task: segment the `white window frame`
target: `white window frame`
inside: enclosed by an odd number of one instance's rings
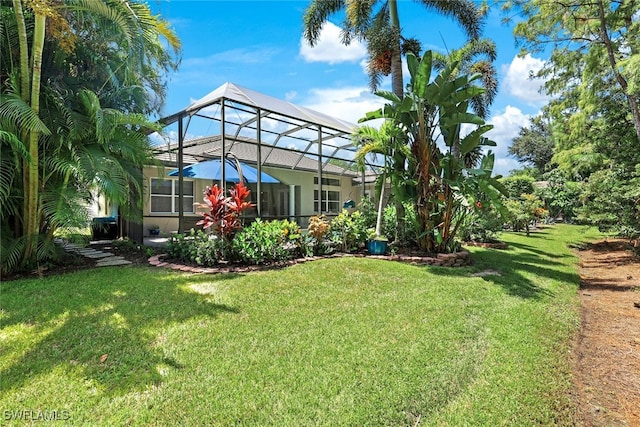
[[[178,193],[177,188],[178,179],[174,178],[150,178],[149,205],[150,214],[178,214]],[[154,211],[152,201],[154,197],[162,197],[171,198],[171,211]],[[154,181],[170,181],[171,183],[172,195],[164,194],[154,194]],[[184,213],[190,214],[195,213],[195,209],[193,205],[195,201],[194,193],[195,191],[195,181],[186,179],[184,179],[184,182],[192,182],[192,194],[183,194],[184,199],[191,198],[193,203],[186,205],[191,206],[191,210],[189,211],[185,208]]]
[[[340,213],[342,208],[341,205],[341,191],[332,189],[324,189],[323,187],[322,192],[323,195],[322,200],[322,206],[323,208],[321,212],[325,213]],[[318,196],[318,190],[314,188],[314,211],[317,212],[318,204],[319,203]],[[329,200],[328,196],[330,192],[337,193],[338,197],[337,200]],[[329,209],[330,203],[335,204],[337,203],[337,207],[334,211]]]

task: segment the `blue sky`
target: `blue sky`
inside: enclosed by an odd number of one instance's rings
[[[160,0],[150,0],[151,8],[169,21],[183,44],[182,60],[179,70],[170,76],[167,101],[162,115],[175,113],[228,81],[282,99],[354,122],[366,113],[382,105],[382,99],[371,94],[366,73],[366,48],[357,41],[345,47],[339,41],[340,16],[324,27],[317,47],[311,48],[302,40],[302,15],[309,2],[289,0],[284,1]],[[543,59],[527,56],[519,59],[511,28],[502,24],[499,11],[490,12],[483,35],[496,41],[499,55],[495,63],[500,82],[499,94],[491,109],[490,123],[495,126],[489,136],[497,142],[495,172],[505,175],[520,166],[506,151],[512,139],[531,116],[535,116],[548,99],[538,91],[541,82],[529,79],[529,71],[536,71],[543,63]],[[443,51],[458,48],[465,43],[464,34],[455,22],[438,16],[410,0],[399,0],[399,14],[403,35],[418,38],[424,49]],[[390,89],[390,77],[383,81],[382,89]]]

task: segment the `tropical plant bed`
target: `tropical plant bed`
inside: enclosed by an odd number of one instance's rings
[[[170,268],[176,270],[195,273],[227,273],[269,270],[322,259],[345,257],[363,257],[408,263],[414,265],[426,265],[448,267],[461,267],[470,265],[472,260],[468,251],[464,250],[450,254],[442,254],[432,257],[421,255],[418,250],[405,248],[401,248],[402,252],[398,251],[392,254],[378,255],[371,255],[366,252],[346,253],[337,253],[297,258],[290,260],[255,265],[251,265],[227,262],[220,262],[216,267],[207,267],[168,258],[166,254],[161,254],[150,257],[149,262],[152,266]]]

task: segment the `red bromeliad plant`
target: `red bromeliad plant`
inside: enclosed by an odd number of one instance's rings
[[[230,239],[234,236],[235,232],[242,228],[241,222],[239,216],[242,211],[256,206],[248,200],[251,193],[241,181],[229,190],[230,197],[225,196],[223,189],[220,189],[216,183],[213,187],[207,187],[204,196],[204,203],[199,203],[196,205],[209,211],[201,213],[203,219],[197,222],[196,225],[202,225],[204,229],[212,227],[213,231],[221,237],[226,239]]]

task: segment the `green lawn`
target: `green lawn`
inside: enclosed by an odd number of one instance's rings
[[[598,236],[592,228],[556,226],[528,236],[505,233],[510,250],[472,249],[475,266],[462,269],[419,267],[387,261],[350,257],[317,261],[280,270],[236,275],[187,275],[160,269],[133,267],[108,268],[34,280],[9,281],[1,284],[0,381],[0,406],[4,423],[22,425],[25,417],[50,416],[54,411],[70,425],[329,425],[453,425],[571,425],[573,414],[570,397],[570,340],[579,323],[576,260],[567,244]],[[492,269],[501,274],[472,278],[472,273]]]

